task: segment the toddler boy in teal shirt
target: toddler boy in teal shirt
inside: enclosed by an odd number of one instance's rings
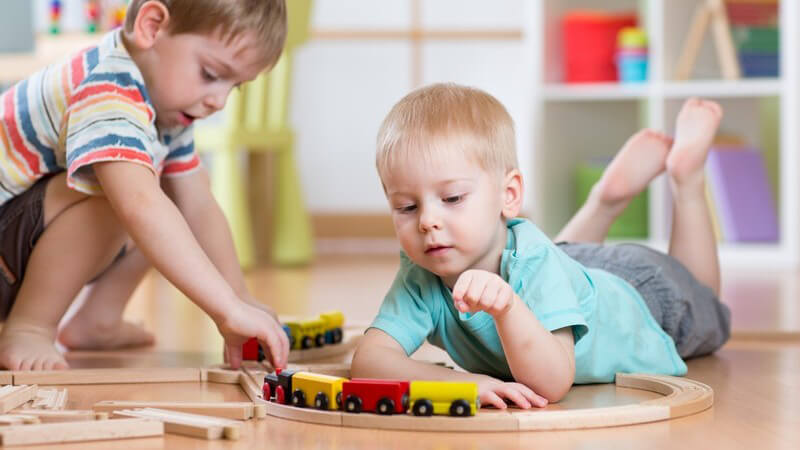
[[[504,408],[507,400],[525,409],[560,400],[574,383],[611,382],[617,372],[639,372],[684,375],[688,369],[682,359],[707,354],[719,348],[729,337],[729,310],[718,300],[719,274],[716,245],[705,200],[704,161],[723,112],[715,102],[688,99],[678,116],[676,141],[654,131],[644,130],[630,138],[593,189],[588,201],[556,238],[557,245],[528,220],[518,219],[523,197],[523,180],[517,165],[513,123],[503,105],[483,91],[451,84],[438,84],[416,90],[397,103],[383,123],[378,138],[377,168],[390,206],[395,230],[403,249],[399,273],[354,356],[351,370],[354,377],[461,380],[477,382],[481,403]],[[634,196],[666,169],[675,202],[674,220],[668,255],[637,245],[602,246],[609,227]],[[409,358],[426,340],[443,349],[467,372],[454,371]]]

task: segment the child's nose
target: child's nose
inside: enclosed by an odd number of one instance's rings
[[[227,93],[216,93],[205,97],[204,102],[205,106],[215,111],[221,110],[224,106],[226,101]]]
[[[426,208],[421,211],[419,222],[419,228],[421,232],[427,232],[436,229],[436,230],[441,229],[441,221],[436,211],[432,208]]]

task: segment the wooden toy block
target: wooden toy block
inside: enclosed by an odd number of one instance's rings
[[[193,414],[150,408],[127,410],[114,411],[115,416],[146,418],[164,422],[165,432],[203,438],[209,440],[225,438],[231,440],[240,439],[242,422],[218,417]]]
[[[13,383],[13,375],[11,371],[10,371],[2,370],[4,371],[0,371],[0,385],[14,384]]]
[[[67,389],[38,389],[36,396],[32,401],[30,408],[35,409],[60,410],[64,409],[67,399]]]
[[[5,414],[0,416],[0,426],[15,425],[32,424],[36,424],[41,423],[38,417],[32,415],[18,414]]]
[[[26,384],[55,385],[111,384],[143,383],[186,382],[201,381],[201,370],[197,368],[125,368],[123,369],[78,369],[47,371],[13,371],[13,380],[15,385]]]
[[[41,423],[68,422],[83,421],[104,420],[108,420],[108,413],[104,412],[97,412],[90,410],[67,410],[59,411],[43,410],[21,409],[17,409],[11,412],[15,414],[37,417]]]
[[[238,384],[239,380],[240,372],[235,370],[219,369],[206,369],[206,381],[214,383],[233,384]]]
[[[141,419],[137,418],[88,422],[78,422],[56,423],[33,425],[19,425],[0,428],[0,445],[5,446],[71,442],[161,436],[165,433],[163,423],[147,419]]]
[[[122,401],[102,401],[93,405],[93,410],[110,413],[118,410],[144,408],[152,408],[212,416],[222,417],[230,419],[245,420],[252,418],[254,411],[254,406],[252,402],[176,402]]]
[[[16,386],[8,385],[0,388],[0,414],[4,414],[18,407],[35,398],[38,389],[37,385]]]

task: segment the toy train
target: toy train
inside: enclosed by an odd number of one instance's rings
[[[339,311],[330,311],[313,318],[297,321],[288,321],[283,324],[283,328],[290,342],[290,349],[297,350],[303,350],[315,347],[322,347],[329,344],[337,344],[343,341],[343,333],[344,315]],[[243,344],[243,359],[261,361],[265,359],[264,352],[257,339],[251,338]]]
[[[298,407],[310,407],[322,410],[341,410],[351,413],[372,412],[383,415],[411,413],[416,416],[447,415],[462,417],[474,415],[480,407],[477,384],[470,382],[421,381],[409,381],[366,379],[350,379],[288,369],[268,374],[264,377],[263,392],[264,399],[282,404],[288,404]]]

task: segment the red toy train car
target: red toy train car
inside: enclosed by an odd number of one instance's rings
[[[344,400],[344,410],[351,413],[370,412],[387,415],[395,413],[402,414],[408,409],[409,397],[409,381],[384,380],[372,379],[360,379],[356,378],[343,383],[342,390],[342,396]]]

